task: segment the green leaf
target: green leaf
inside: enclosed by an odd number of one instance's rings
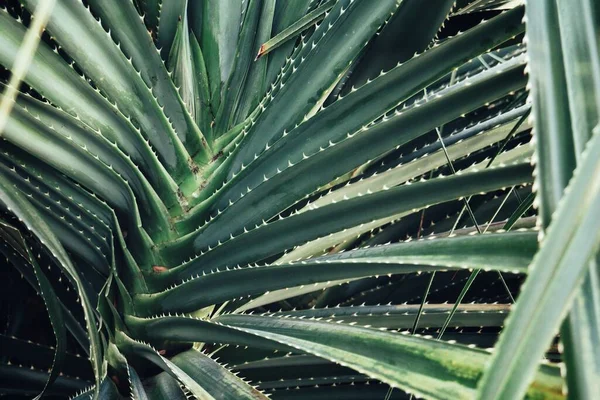
[[[397,329],[412,329],[420,307],[420,304],[403,305],[388,305],[362,306],[316,308],[304,310],[281,311],[270,314],[272,316],[288,318],[323,319],[355,325],[368,326],[376,328]],[[508,314],[510,305],[500,304],[464,304],[459,306],[452,320],[453,326],[470,327],[502,326],[504,320]],[[454,306],[450,304],[425,304],[422,313],[419,317],[419,326],[431,328],[442,326]]]
[[[403,0],[398,10],[389,20],[378,35],[374,36],[371,42],[368,46],[342,88],[341,93],[344,96],[351,92],[353,88],[359,88],[370,80],[378,77],[382,71],[389,71],[400,63],[406,62],[415,55],[423,52],[431,43],[435,35],[443,25],[444,21],[456,1],[450,0],[429,0],[428,7],[423,7],[421,0]],[[398,38],[410,38],[410,40],[398,40]]]
[[[163,372],[145,381],[145,390],[151,400],[187,400],[187,398],[181,389],[177,381],[172,376],[165,372]]]
[[[342,364],[418,396],[437,399],[463,399],[473,398],[476,393],[477,383],[490,357],[485,351],[439,341],[343,324],[309,320],[243,315],[225,315],[217,318],[218,322],[235,327],[243,331],[284,343],[310,353]],[[557,367],[543,366],[536,376],[535,384],[530,387],[528,394],[532,397],[561,398],[561,381]]]
[[[597,129],[586,150],[570,184],[561,200],[543,240],[541,248],[532,262],[529,274],[513,311],[511,312],[480,387],[479,398],[491,399],[498,398],[519,398],[523,395],[546,348],[554,336],[562,320],[566,315],[588,270],[590,260],[594,257],[600,245],[600,232],[594,224],[600,217],[600,181],[596,178],[600,173],[600,160],[597,156],[600,151],[600,134]]]
[[[145,207],[138,208],[137,202],[129,184],[111,166],[103,163],[92,151],[102,149],[102,139],[98,138],[100,143],[91,141],[89,145],[89,152],[86,143],[79,144],[76,140],[90,131],[79,132],[76,137],[70,138],[69,134],[71,130],[82,129],[84,126],[74,126],[67,120],[62,120],[58,126],[61,133],[51,125],[46,125],[21,110],[15,109],[15,116],[11,117],[4,133],[5,138],[27,152],[34,155],[39,159],[43,159],[52,166],[90,190],[94,191],[126,218],[126,225],[130,231],[137,229],[143,225],[154,238],[167,237],[169,226],[164,206],[153,192],[146,186],[140,194],[148,195]],[[142,222],[139,210],[146,211]]]
[[[590,58],[597,54],[597,48],[590,53],[587,41],[578,40],[581,35],[585,36],[593,30],[592,12],[587,5],[589,14],[583,10],[583,2],[571,7],[558,7],[558,3],[542,1],[528,8],[528,15],[535,15],[536,19],[528,23],[528,39],[534,46],[529,50],[532,68],[530,80],[534,99],[534,107],[536,150],[536,184],[539,192],[535,202],[539,204],[540,221],[544,230],[550,224],[559,202],[567,185],[584,146],[592,134],[592,130],[598,122],[598,109],[593,88],[598,88],[593,79],[593,63]],[[595,340],[586,333],[585,320],[590,318],[587,314],[590,309],[580,307],[581,302],[575,302],[575,308],[563,325],[562,333],[567,371],[567,382],[573,396],[584,397],[597,391],[595,375],[580,351],[587,347],[594,347],[600,336]],[[541,51],[535,43],[552,43],[547,50]],[[585,285],[587,292],[583,294],[590,299],[592,287]],[[588,28],[578,29],[587,24]]]
[[[273,20],[273,24],[272,35],[277,35],[301,18],[310,10],[318,6],[318,2],[310,0],[295,0],[297,1],[276,2],[275,7],[275,14]],[[287,41],[287,42],[271,52],[268,58],[268,64],[265,81],[267,85],[271,85],[275,80],[287,61],[293,50],[295,45],[295,41]]]
[[[47,371],[40,371],[26,367],[21,367],[14,365],[8,365],[0,364],[0,390],[3,394],[12,395],[10,394],[35,397],[43,388],[48,379],[49,375]],[[84,381],[77,379],[59,376],[51,387],[46,392],[47,395],[67,396],[76,391],[84,389],[88,384]]]
[[[203,68],[203,62],[201,50],[197,47],[196,51],[192,50],[193,45],[198,46],[189,28],[187,13],[183,12],[178,22],[175,36],[170,51],[168,59],[168,64],[169,68],[172,73],[171,77],[173,81],[178,88],[182,99],[185,104],[187,109],[197,123],[204,126],[212,121],[206,121],[207,114],[206,109],[210,104],[206,104],[208,93],[208,87],[204,88],[204,93],[199,92],[202,89],[197,80],[197,76],[202,80],[202,71],[197,70],[198,67]],[[185,11],[187,4],[187,0],[182,7],[182,11]],[[201,57],[196,61],[197,56]],[[201,62],[200,66],[196,62]]]
[[[54,333],[56,342],[54,359],[52,365],[48,379],[44,388],[40,394],[36,396],[36,400],[42,398],[48,389],[55,381],[59,375],[64,362],[67,343],[66,331],[63,318],[61,305],[48,279],[37,263],[30,249],[27,248],[29,259],[33,267],[39,286],[39,291],[44,301]]]
[[[244,371],[245,374],[255,376],[260,379],[268,378],[269,374],[265,376],[258,376],[261,370],[267,370],[273,368],[279,369],[289,367],[299,367],[307,372],[308,376],[314,371],[317,373],[318,365],[325,365],[332,368],[334,364],[325,359],[308,354],[291,355],[287,354],[283,354],[279,356],[269,357],[261,359],[249,361],[241,361],[231,367],[236,371]],[[298,371],[294,371],[293,376],[298,376]],[[252,374],[245,371],[251,371],[256,373]]]
[[[284,87],[270,94],[277,100],[276,104],[267,102],[261,105],[267,109],[248,130],[236,153],[229,177],[240,174],[242,164],[247,166],[268,147],[274,146],[276,141],[287,143],[310,131],[315,138],[320,137],[313,132],[333,129],[335,134],[339,137],[359,130],[419,91],[470,59],[488,50],[492,47],[523,31],[524,27],[521,23],[523,9],[519,9],[501,15],[391,70],[354,92],[330,105],[309,120],[305,117],[307,110],[301,114],[301,121],[288,116],[296,103],[303,100],[301,93],[307,92],[314,96],[315,89],[302,83],[293,83],[310,81],[303,74],[311,74],[310,83],[316,78],[312,75],[315,70],[324,70],[327,66],[320,63],[324,52],[334,51],[320,42],[315,48],[314,54],[303,54],[309,51],[309,42],[294,60],[306,58],[299,66],[293,65],[298,70],[289,75],[285,82],[281,81],[277,87],[283,83]],[[340,11],[343,2],[338,2],[313,36],[318,38]],[[356,1],[347,7],[358,9],[351,22],[365,25],[364,17],[357,14],[366,11],[359,7],[370,7],[370,2],[360,2]],[[320,64],[308,70],[308,57]],[[290,110],[284,113],[280,111],[278,104],[287,104]],[[324,146],[328,143],[315,140],[310,145]],[[303,90],[300,94],[293,90],[299,84]],[[343,13],[343,18],[349,18],[348,10]],[[302,137],[302,142],[307,142],[306,137]],[[255,135],[258,130],[262,135]],[[273,132],[265,135],[264,131]],[[348,24],[339,22],[341,26]],[[336,39],[342,41],[342,36]],[[293,96],[293,101],[287,100]],[[346,62],[343,67],[348,68]]]
[[[571,124],[571,133],[578,163],[595,126],[599,123],[600,101],[600,70],[598,40],[598,28],[594,13],[595,3],[587,1],[579,1],[572,4],[557,2],[557,11],[560,28],[560,37],[562,48]],[[597,377],[600,373],[600,357],[594,355],[594,349],[600,345],[600,282],[598,278],[598,257],[590,262],[588,273],[568,317],[561,330],[564,349],[564,358],[567,369],[567,379],[569,394],[573,398],[593,397],[600,389],[597,383]],[[540,160],[540,168],[547,168],[551,165]]]
[[[117,108],[93,89],[84,79],[45,43],[40,44],[28,71],[25,81],[53,103],[71,115],[79,119],[111,141],[115,143],[126,153],[145,175],[155,188],[167,188],[172,191],[176,191],[175,183],[159,162],[139,130],[119,112]],[[14,61],[14,56],[25,33],[25,28],[13,18],[4,10],[0,10],[0,64],[5,65],[11,65]],[[61,90],[56,90],[57,85]]]
[[[94,310],[85,291],[83,283],[80,276],[63,247],[46,223],[40,218],[36,211],[20,192],[16,191],[9,185],[4,177],[0,174],[0,199],[8,208],[13,213],[29,228],[58,261],[77,289],[79,294],[84,311],[90,343],[90,355],[96,382],[100,382],[103,375],[102,356],[102,350],[99,335],[96,326]]]
[[[167,1],[161,0],[159,11],[159,23],[157,29],[157,46],[164,59],[167,60],[169,53],[172,48],[177,29],[178,22],[185,18],[185,14],[187,14],[188,4],[188,0],[173,0]]]
[[[179,204],[176,194],[171,191],[155,191],[141,172],[128,156],[114,146],[111,142],[99,135],[79,120],[49,105],[36,100],[28,96],[21,96],[18,100],[17,108],[11,117],[21,121],[28,121],[27,125],[34,125],[33,118],[44,125],[43,134],[52,142],[66,142],[73,152],[81,154],[93,160],[86,163],[89,167],[99,165],[114,171],[130,186],[136,198],[142,203],[147,205],[156,212],[166,212],[165,208],[172,208],[179,212]],[[33,146],[22,146],[30,149],[30,153],[35,156],[39,149]],[[47,163],[54,158],[40,156],[39,158]],[[22,143],[24,139],[13,139],[14,144]],[[103,194],[100,187],[93,191],[98,194]],[[84,181],[80,178],[76,178],[80,182]],[[107,196],[109,202],[111,197]]]
[[[268,57],[251,62],[244,84],[244,91],[236,109],[234,121],[231,127],[244,122],[253,115],[254,111],[265,95],[268,86],[267,75]],[[260,16],[254,43],[251,49],[253,50],[259,45],[261,41],[269,37],[272,31],[274,15],[276,6],[276,1],[270,0],[263,0],[263,7]]]
[[[519,205],[518,207],[506,222],[503,228],[507,231],[511,229],[520,218],[530,209],[533,204],[535,196],[533,193],[530,193]]]
[[[518,0],[517,1],[513,0],[458,0],[454,11],[452,15],[455,16],[486,11],[501,10],[510,9],[518,6],[522,3]]]
[[[130,392],[132,399],[139,400],[149,400],[143,385],[139,376],[133,367],[127,366],[129,376]]]
[[[231,393],[241,399],[266,398],[260,392],[252,387],[207,356],[193,349],[179,354],[170,360],[162,356],[148,345],[134,341],[118,331],[117,342],[120,349],[135,357],[140,357],[156,365],[177,379],[196,397],[204,399],[211,399],[218,394],[225,395]],[[221,385],[225,385],[229,388],[225,390]]]
[[[197,121],[205,134],[211,141],[213,138],[213,132],[214,110],[212,110],[212,105],[210,95],[210,87],[204,57],[196,36],[192,34],[189,34],[191,53],[195,77],[198,87],[198,93],[200,105],[200,111],[201,115]],[[221,149],[216,149],[216,143],[213,142],[213,151],[216,157],[220,150]]]
[[[393,116],[364,127],[356,127],[357,131],[337,130],[344,125],[340,120],[329,120],[329,125],[335,122],[335,126],[312,134],[318,139],[307,141],[301,133],[294,135],[295,131],[310,132],[301,129],[319,116],[316,116],[298,127],[277,143],[215,194],[217,201],[209,199],[191,212],[189,217],[178,222],[177,226],[180,231],[188,232],[200,226],[190,237],[196,236],[200,232],[212,231],[210,235],[202,235],[204,239],[225,240],[231,233],[238,234],[240,223],[248,227],[270,218],[334,179],[425,133],[441,124],[446,123],[486,102],[494,100],[525,84],[521,65],[524,60],[519,56],[510,61],[442,90],[432,99],[423,99],[406,109],[398,110]],[[208,218],[206,207],[211,211],[210,224],[204,223]],[[235,213],[235,227],[231,219]],[[333,108],[337,102],[325,110]],[[276,191],[277,195],[270,195]]]
[[[381,191],[384,185],[391,186],[398,185],[423,175],[447,164],[447,160],[439,139],[434,145],[422,150],[422,154],[427,154],[426,158],[415,155],[414,159],[409,162],[399,165],[384,172],[375,173],[370,177],[363,178],[355,183],[350,183],[319,198],[311,203],[311,207],[318,207],[336,201],[341,201],[345,198],[350,198],[370,192]],[[447,153],[452,161],[456,160],[498,142],[505,137],[515,125],[515,119],[531,108],[526,105],[502,114],[496,117],[467,128],[443,139],[444,145],[447,149]],[[520,126],[517,134],[531,127],[526,124]],[[306,206],[303,210],[309,209]]]
[[[110,36],[79,0],[63,0],[57,3],[47,25],[47,29],[62,47],[86,73],[86,77],[92,80],[99,89],[115,102],[123,114],[134,121],[134,125],[138,125],[151,144],[165,168],[172,173],[176,182],[191,175],[188,154],[158,102],[132,64],[115,44]],[[24,0],[25,6],[30,9],[34,8],[40,0]]]
[[[60,209],[57,203],[52,200],[48,200],[41,190],[35,190],[33,185],[27,185],[27,181],[19,177],[3,166],[0,166],[0,171],[6,175],[15,188],[30,198],[31,204],[36,207],[39,214],[48,224],[68,250],[85,260],[102,276],[106,276],[108,269],[107,253],[109,252],[107,243],[94,236],[89,234],[89,230],[81,226],[77,218],[64,209]]]
[[[32,196],[32,201],[46,204],[43,208],[38,209],[56,219],[56,215],[61,214],[59,224],[72,223],[68,227],[72,233],[75,227],[80,231],[77,240],[83,240],[87,237],[98,246],[110,247],[104,254],[111,260],[111,252],[112,238],[116,236],[122,248],[128,247],[130,251],[135,252],[139,262],[147,265],[152,263],[148,253],[140,250],[145,248],[146,237],[136,238],[137,229],[131,230],[127,247],[122,240],[122,234],[127,235],[127,227],[110,230],[118,225],[114,212],[108,205],[68,178],[49,166],[4,141],[0,153],[0,164],[4,164],[8,168],[6,176],[21,187],[26,184],[26,193]],[[90,269],[92,264],[82,262],[78,267],[85,275]],[[68,239],[64,243],[72,249],[77,245]],[[130,266],[128,261],[122,271],[126,277]],[[131,287],[137,287],[141,282],[138,278]],[[89,295],[95,298],[98,294],[90,290]],[[56,214],[50,214],[46,206],[54,210]],[[137,275],[139,271],[136,266],[133,275]],[[12,179],[13,175],[18,175],[18,180]]]
[[[593,396],[600,391],[597,377],[600,373],[600,357],[597,356],[596,351],[600,342],[600,299],[599,295],[600,281],[598,274],[600,269],[597,256],[589,262],[588,271],[580,288],[573,301],[573,305],[566,320],[561,328],[561,341],[563,345],[563,359],[567,368],[566,378],[569,395],[573,398],[583,398]]]
[[[242,0],[223,0],[219,1],[204,1],[202,13],[202,33],[199,38],[209,78],[212,110],[218,110],[220,105],[222,87],[228,79],[232,68],[245,5]]]
[[[262,152],[266,144],[283,133],[285,129],[289,130],[316,113],[321,107],[326,98],[368,40],[398,6],[400,0],[382,0],[375,3],[362,0],[339,0],[297,55],[288,71],[288,75],[284,76],[260,105],[262,111],[254,122],[236,153],[229,177],[239,172],[242,164],[246,165]]]
[[[140,11],[139,14],[144,17],[144,21],[147,26],[148,32],[152,37],[156,37],[157,28],[158,28],[160,8],[163,0],[137,0],[136,3]]]
[[[274,50],[291,39],[296,37],[303,31],[314,24],[317,23],[324,18],[326,13],[334,6],[336,0],[328,0],[315,9],[296,21],[261,45],[255,58],[257,60]]]
[[[8,358],[8,360],[17,359],[24,364],[42,367],[51,366],[54,360],[55,352],[54,348],[27,340],[4,335],[0,335],[0,342],[3,352],[3,356]],[[76,376],[84,380],[93,378],[91,371],[91,367],[87,358],[66,352],[64,362],[61,372],[68,376]]]
[[[125,321],[129,329],[136,334],[136,336],[152,342],[172,341],[187,342],[198,342],[242,345],[259,348],[274,349],[281,349],[290,350],[285,346],[280,346],[269,341],[222,326],[214,324],[204,320],[190,317],[176,316],[166,316],[147,318],[142,318],[126,315]]]
[[[293,387],[274,391],[273,393],[277,396],[277,399],[286,400],[308,399],[315,400],[328,400],[337,398],[347,400],[355,400],[374,399],[379,400],[386,399],[386,393],[388,390],[388,385],[370,382],[363,385],[359,384],[341,385],[329,385],[309,387]],[[394,392],[388,400],[398,400],[407,399],[406,394],[399,392]]]
[[[39,286],[31,265],[27,262],[28,256],[25,250],[16,240],[12,240],[9,236],[3,235],[4,242],[0,242],[0,251],[6,258],[7,264],[12,264],[25,279],[34,290],[39,293]],[[85,352],[89,355],[89,342],[86,331],[81,326],[79,320],[72,315],[73,307],[79,307],[74,301],[69,301],[67,306],[61,301],[62,314],[65,319],[65,324],[68,330],[69,330]],[[61,290],[57,295],[62,298],[64,298],[66,290]],[[52,360],[53,352],[50,356],[50,361]],[[25,354],[19,354],[19,357],[23,357]],[[11,344],[10,349],[16,348]],[[39,355],[42,351],[40,350],[36,352]],[[3,347],[9,349],[9,345]],[[6,354],[11,352],[7,350]]]
[[[235,309],[234,313],[240,313],[255,308],[287,299],[324,289],[350,282],[356,279],[343,279],[341,280],[337,280],[313,284],[287,288],[278,290],[270,291],[254,298],[244,304],[238,306]]]
[[[270,35],[275,4],[274,0],[249,0],[248,8],[244,15],[231,74],[222,91],[222,99],[216,118],[216,129],[218,133],[224,133],[238,123],[244,120],[247,113],[256,106],[265,92],[265,85],[264,76],[266,69],[266,61],[253,62],[255,51],[261,41]]]
[[[26,75],[39,43],[46,24],[54,6],[56,0],[48,0],[43,2],[35,11],[33,21],[27,32],[24,36],[23,41],[19,48],[12,66],[10,66],[11,73],[9,82],[2,99],[0,103],[0,138],[10,114],[21,83]]]
[[[467,80],[444,96],[420,103],[402,112],[353,134],[346,134],[336,143],[331,142],[309,156],[301,154],[298,159],[285,159],[272,175],[261,175],[260,184],[254,188],[247,186],[236,196],[218,207],[215,215],[193,232],[165,246],[163,253],[168,264],[175,264],[221,242],[227,241],[231,235],[236,236],[273,217],[328,182],[370,160],[423,134],[433,128],[457,117],[462,111],[467,112],[483,102],[500,97],[512,89],[525,84],[523,73],[522,58],[506,64],[506,69],[501,74],[493,70],[476,80]],[[201,224],[199,212],[176,226],[182,229]],[[327,234],[339,231],[332,228]],[[395,215],[390,213],[378,218]]]
[[[98,392],[98,398],[104,400],[121,400],[122,396],[119,394],[118,390],[113,382],[109,377],[105,377],[102,381],[99,387]],[[93,399],[93,395],[98,385],[94,385],[94,387],[83,391],[78,395],[72,398],[71,400],[89,400]]]
[[[197,382],[169,360],[158,353],[155,349],[148,345],[134,340],[130,338],[120,330],[115,333],[116,344],[120,351],[124,353],[128,358],[145,360],[155,365],[183,384],[193,394],[201,398],[208,393]]]
[[[594,19],[593,2],[585,0],[575,2],[570,5],[564,2],[557,2],[556,9],[560,26],[560,38],[569,108],[571,116],[571,125],[576,157],[580,157],[592,134],[592,130],[599,121],[600,103],[600,79],[599,42],[597,35],[599,30]]]
[[[57,378],[62,368],[65,358],[67,341],[66,332],[62,310],[62,306],[50,282],[36,260],[31,250],[17,229],[0,222],[0,236],[12,235],[16,240],[25,253],[33,269],[37,282],[38,291],[44,302],[54,334],[56,343],[54,353],[54,357],[48,378],[41,392],[34,398],[38,399],[42,398]]]
[[[428,52],[397,67],[319,112],[312,118],[289,132],[275,142],[267,145],[267,149],[258,159],[254,160],[241,171],[235,172],[235,176],[218,195],[222,198],[211,209],[223,209],[230,200],[235,200],[250,187],[252,189],[262,182],[264,176],[271,177],[278,169],[282,171],[289,167],[289,162],[295,164],[321,149],[325,149],[345,138],[347,134],[358,132],[378,117],[438,79],[455,67],[486,49],[490,42],[497,43],[507,38],[509,33],[504,33],[507,24],[511,29],[507,32],[516,33],[524,28],[520,23],[522,11],[511,14],[504,14],[444,43]],[[473,43],[475,38],[482,38],[480,42]],[[452,94],[449,87],[447,92],[438,94]],[[460,84],[454,88],[460,90]]]
[[[532,107],[535,127],[536,159],[537,157],[536,180],[539,194],[537,200],[542,226],[547,227],[550,223],[552,216],[576,165],[573,138],[569,133],[571,128],[571,118],[569,114],[565,75],[556,8],[555,2],[543,0],[527,8],[528,17],[527,36],[529,41],[534,44],[528,47],[528,54],[531,72],[529,83],[532,88],[533,103]],[[540,43],[552,43],[547,49],[538,48]]]
[[[193,113],[188,113],[185,108],[185,97],[180,98],[150,35],[146,29],[141,18],[131,2],[123,2],[116,0],[103,1],[91,0],[89,3],[92,10],[110,30],[111,34],[125,55],[130,58],[134,67],[139,73],[144,82],[151,90],[150,95],[159,99],[163,111],[190,155],[199,163],[205,163],[211,158],[210,149],[198,127],[192,119]],[[185,16],[185,1],[181,0],[163,1],[160,8],[161,16],[161,25],[158,38],[164,52],[171,50],[172,46],[164,44],[167,30],[171,31],[170,42],[175,34],[175,28],[178,20],[177,15]],[[172,26],[166,27],[167,15]]]
[[[369,385],[373,380],[364,375],[339,375],[337,376],[313,377],[308,379],[304,378],[292,379],[282,379],[271,381],[262,381],[258,386],[261,390],[288,389],[306,387],[318,387],[322,386],[324,387],[348,384],[360,386],[362,384]],[[383,386],[383,384],[377,382],[378,386]]]
[[[228,400],[247,399],[268,399],[265,395],[242,379],[237,377],[226,368],[202,353],[192,349],[179,354],[172,358],[172,362],[205,388],[209,398]]]
[[[221,264],[222,271],[201,271],[202,275],[159,293],[153,294],[139,294],[134,299],[137,311],[148,316],[166,312],[189,312],[208,305],[239,297],[260,294],[267,291],[320,282],[385,274],[472,268],[507,270],[513,272],[526,272],[525,268],[537,248],[535,232],[517,232],[519,233],[470,236],[432,240],[423,240],[356,250],[298,262],[263,266],[240,268],[230,264]],[[410,198],[411,194],[406,194],[401,198]],[[349,212],[343,215],[351,215],[355,213]],[[187,275],[192,271],[184,270]],[[263,239],[269,239],[263,235]]]
[[[248,192],[244,190],[241,198],[211,219],[197,230],[166,246],[163,253],[167,262],[176,263],[199,252],[229,239],[231,235],[236,236],[280,212],[323,184],[368,160],[383,153],[396,145],[403,144],[460,113],[456,104],[463,104],[466,111],[485,100],[477,97],[480,95],[487,99],[498,97],[510,89],[524,84],[522,65],[517,62],[499,74],[492,70],[489,76],[482,77],[481,84],[486,86],[488,90],[484,91],[480,86],[469,81],[463,83],[460,89],[447,96],[443,96],[411,108],[347,138],[312,155],[306,159],[294,160],[293,167],[286,168],[287,162],[280,167],[285,169],[271,177],[267,177],[265,182]],[[378,218],[388,217],[401,211],[384,214],[372,215],[368,222]],[[320,235],[327,234],[341,230],[333,227]],[[344,229],[356,225],[346,224]],[[194,219],[185,222],[193,223]]]
[[[100,237],[107,237],[110,233],[110,212],[108,206],[75,184],[59,172],[14,146],[5,143],[1,146],[0,157],[0,163],[10,169],[11,173],[20,176],[32,186],[41,192],[48,193],[47,197],[55,201],[60,200],[60,205],[70,209],[73,214],[81,216],[79,220],[83,223],[77,226],[87,226]]]

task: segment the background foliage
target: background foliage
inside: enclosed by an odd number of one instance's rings
[[[0,286],[0,394],[15,398],[185,399],[298,398],[325,399],[592,398],[600,391],[600,288],[598,255],[600,239],[599,28],[600,11],[594,1],[429,0],[426,8],[420,0],[136,0],[6,0],[0,13],[0,58],[3,92],[0,105]]]

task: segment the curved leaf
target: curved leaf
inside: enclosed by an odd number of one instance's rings
[[[173,357],[172,362],[195,380],[202,384],[211,398],[227,400],[248,399],[266,399],[268,398],[257,389],[251,386],[246,382],[232,373],[209,357],[195,350],[189,350]]]
[[[108,25],[111,34],[119,44],[120,49],[131,59],[133,65],[139,72],[146,85],[151,89],[151,95],[156,97],[182,143],[194,160],[200,163],[205,163],[211,158],[210,149],[202,134],[192,119],[193,113],[187,113],[183,102],[187,103],[184,94],[180,97],[158,52],[139,15],[131,2],[123,2],[116,0],[91,0],[89,4],[93,12],[98,14],[104,24]],[[161,24],[159,32],[159,43],[162,47],[164,52],[171,50],[171,44],[164,45],[168,31],[171,42],[175,34],[175,28],[179,17],[185,9],[186,2],[171,0],[161,2]],[[168,23],[170,27],[164,27]]]
[[[330,322],[270,317],[239,315],[226,315],[216,318],[219,322],[235,327],[243,331],[284,343],[315,355],[335,361],[421,397],[444,399],[449,397],[457,399],[469,399],[475,397],[477,384],[490,357],[486,351],[434,340]],[[528,394],[532,397],[561,398],[561,381],[558,368],[549,366],[542,366],[536,377],[535,384],[529,387]]]
[[[63,0],[57,2],[47,26],[48,29],[64,49],[86,73],[93,82],[116,103],[123,114],[132,119],[135,125],[139,125],[143,133],[147,137],[165,168],[172,173],[177,182],[191,175],[188,154],[181,141],[176,135],[171,124],[163,112],[161,107],[131,63],[114,43],[110,36],[80,1],[74,0]],[[25,0],[24,4],[29,8],[35,7],[40,0]]]
[[[480,387],[479,398],[518,398],[524,393],[544,352],[570,307],[590,265],[589,261],[594,257],[600,245],[600,232],[595,223],[600,217],[600,180],[596,179],[600,174],[600,160],[597,156],[600,151],[600,132],[596,129],[570,184],[555,213],[539,251],[532,262],[529,275],[522,288],[521,294],[506,324]]]
[[[375,3],[362,0],[339,0],[317,29],[309,41],[302,49],[294,60],[285,84],[278,85],[278,90],[270,94],[259,106],[263,111],[257,118],[235,154],[229,178],[238,172],[243,164],[247,165],[258,154],[262,152],[266,144],[286,129],[290,129],[315,113],[320,107],[343,73],[353,61],[367,41],[398,6],[400,0],[382,0]]]
[[[474,194],[531,181],[529,165],[519,165],[486,170],[475,173],[460,175],[400,186],[363,196],[335,203],[306,212],[300,213],[259,226],[245,233],[240,234],[214,248],[196,247],[204,237],[197,238],[191,243],[185,239],[171,248],[167,248],[170,259],[175,250],[181,252],[180,246],[184,244],[188,246],[193,245],[198,252],[206,252],[187,263],[156,276],[157,280],[171,283],[217,267],[243,265],[251,263],[316,238],[321,237],[379,219],[405,212],[413,211],[439,203]]]
[[[341,279],[349,279],[383,274],[387,274],[442,270],[457,268],[469,268],[507,270],[514,272],[526,272],[525,266],[529,263],[537,248],[536,232],[516,232],[508,234],[497,234],[416,241],[356,250],[293,263],[241,268],[235,267],[198,276],[177,286],[155,294],[138,294],[134,299],[137,310],[145,315],[152,315],[167,312],[189,312],[202,307],[243,296],[261,294],[266,291]]]
[[[255,59],[255,61],[274,50],[289,40],[295,37],[308,27],[318,22],[324,18],[327,11],[328,11],[335,5],[335,0],[329,0],[322,4],[317,8],[296,21],[261,45]]]
[[[24,80],[40,93],[71,115],[75,116],[113,142],[117,143],[132,159],[141,169],[155,188],[166,188],[173,191],[175,184],[159,162],[139,130],[129,121],[107,100],[99,93],[84,79],[57,54],[52,51],[49,46],[41,42]],[[13,18],[4,10],[0,10],[0,62],[4,65],[11,65],[20,42],[25,33],[25,28]]]
[[[285,346],[280,346],[269,341],[258,338],[254,336],[203,320],[190,317],[176,316],[165,316],[149,318],[142,318],[127,315],[124,320],[130,330],[140,337],[152,342],[169,341],[214,343],[244,345],[259,348],[271,349],[275,348],[290,350]]]
[[[0,174],[0,200],[25,224],[48,249],[56,259],[77,288],[85,314],[88,333],[90,341],[90,355],[95,376],[96,382],[100,382],[103,375],[102,356],[102,349],[98,332],[96,326],[96,320],[94,311],[85,290],[81,279],[78,272],[72,263],[68,255],[61,244],[45,222],[38,216],[36,211],[20,192],[16,191],[9,186],[4,177]]]

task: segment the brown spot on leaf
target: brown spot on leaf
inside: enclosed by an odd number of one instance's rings
[[[216,154],[215,154],[211,160],[211,162],[214,162],[215,161],[223,155],[223,151],[222,150],[220,151]]]
[[[254,61],[258,60],[265,52],[266,50],[264,44],[263,43],[260,48],[257,55],[256,56]]]

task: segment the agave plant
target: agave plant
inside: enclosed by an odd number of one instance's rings
[[[593,0],[552,1],[460,0],[352,0],[10,0],[0,12],[0,64],[4,66],[0,115],[0,242],[5,266],[2,270],[0,394],[77,399],[264,399],[397,399],[418,397],[440,399],[592,398],[600,392],[600,283],[597,253],[600,242],[600,134],[597,127],[600,108],[600,10]]]

